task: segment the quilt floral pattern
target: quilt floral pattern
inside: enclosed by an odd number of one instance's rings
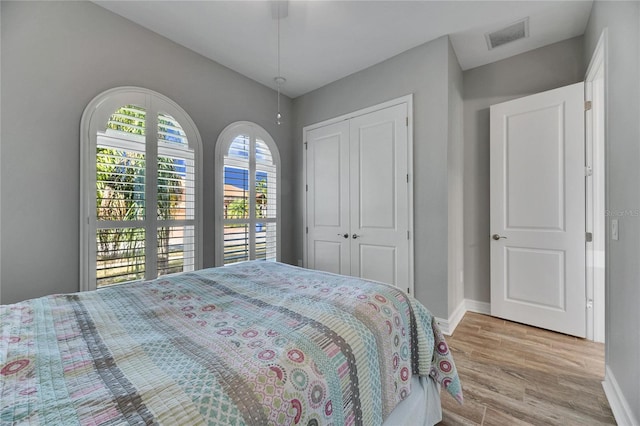
[[[50,296],[0,307],[0,424],[24,423],[37,424],[232,424],[380,425],[398,403],[409,396],[411,375],[430,376],[462,403],[461,386],[450,351],[431,313],[412,297],[392,286],[350,277],[328,274],[271,262],[256,261],[163,277],[152,281],[122,285],[91,292]]]

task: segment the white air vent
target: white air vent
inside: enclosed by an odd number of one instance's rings
[[[489,50],[497,47],[529,36],[529,19],[528,17],[524,19],[499,30],[485,34],[485,36]]]

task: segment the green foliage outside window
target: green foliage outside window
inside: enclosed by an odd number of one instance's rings
[[[145,202],[145,171],[146,165],[145,154],[113,148],[97,147],[96,168],[96,208],[98,221],[143,221],[147,212]],[[131,227],[124,226],[116,232],[110,229],[97,229],[98,252],[97,257],[98,263],[116,259],[144,258],[145,233],[133,223]],[[157,165],[158,169],[157,188],[157,220],[175,219],[176,211],[185,198],[185,190],[182,184],[183,178],[172,158],[159,157]],[[116,131],[141,136],[145,135],[145,110],[129,105],[121,108],[112,115],[107,127]],[[169,227],[160,227],[158,231],[158,266],[160,271],[169,264]],[[144,261],[128,263],[133,275],[144,270]]]
[[[249,203],[247,198],[237,198],[228,204],[226,212],[226,219],[245,219],[249,217]],[[266,218],[267,198],[267,184],[265,179],[256,180],[256,197],[255,210],[256,218]],[[238,226],[244,226],[243,224]]]

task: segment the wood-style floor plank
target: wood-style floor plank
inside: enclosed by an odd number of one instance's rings
[[[606,424],[615,425],[615,421],[601,385],[604,375],[604,345],[582,339],[474,313],[467,313],[448,341],[462,382],[465,404],[460,406],[446,393],[442,392],[443,420],[439,425],[587,425]]]

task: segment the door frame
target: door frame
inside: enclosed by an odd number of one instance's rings
[[[601,33],[585,75],[585,101],[592,103],[590,109],[585,108],[585,140],[586,166],[591,168],[591,174],[586,181],[586,232],[592,232],[594,242],[586,244],[586,288],[588,304],[587,315],[587,339],[601,342],[605,342],[605,313],[607,284],[608,280],[607,271],[609,238],[608,240],[606,209],[608,202],[607,178],[608,170],[606,159],[606,129],[607,79],[608,75],[607,64],[607,28]]]
[[[312,130],[374,112],[398,105],[403,104],[407,104],[407,114],[408,118],[407,129],[407,148],[408,198],[408,224],[409,238],[408,242],[409,246],[409,293],[415,296],[414,289],[414,231],[413,182],[413,93],[407,95],[345,114],[310,125],[304,126],[302,131],[303,135],[303,184],[301,188],[301,195],[303,202],[303,224],[302,228],[303,240],[303,262],[302,266],[306,268],[308,266],[307,207],[307,133]]]

